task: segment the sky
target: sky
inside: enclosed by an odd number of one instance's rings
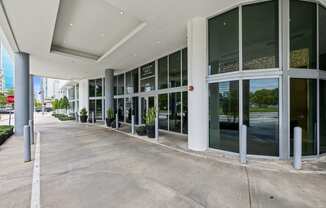
[[[3,46],[2,48],[2,54],[1,52],[2,58],[2,67],[4,75],[4,90],[14,89],[14,66],[13,61],[8,52]]]
[[[39,93],[41,90],[41,77],[37,76],[34,76],[33,78],[34,90],[34,94],[37,99],[40,99],[40,95]]]

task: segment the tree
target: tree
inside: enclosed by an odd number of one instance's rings
[[[1,92],[0,95],[0,106],[3,107],[7,104],[7,100],[5,95],[3,95],[5,94]]]
[[[8,95],[6,96],[14,96],[14,89],[9,89],[6,94]]]
[[[67,110],[70,106],[68,98],[65,96],[62,98],[61,98],[59,102],[60,102],[60,109],[65,109],[67,113]]]

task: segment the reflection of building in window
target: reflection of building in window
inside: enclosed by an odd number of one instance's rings
[[[294,68],[309,68],[309,48],[303,48],[305,49],[300,49],[292,51],[291,52],[290,56],[291,56],[290,60],[291,60],[290,66]]]

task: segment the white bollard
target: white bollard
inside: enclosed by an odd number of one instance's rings
[[[242,138],[240,140],[240,161],[242,164],[246,164],[247,162],[247,127],[246,125],[242,125]]]
[[[75,121],[78,122],[78,114],[79,113],[75,112]]]
[[[294,130],[294,150],[293,154],[294,158],[293,163],[294,168],[298,170],[301,169],[302,165],[302,129],[299,127],[295,127]]]
[[[159,140],[159,127],[158,124],[159,126],[158,120],[158,116],[156,112],[155,123],[155,137],[158,142]]]
[[[33,120],[29,120],[30,132],[30,138],[31,144],[34,144],[34,124]]]
[[[116,129],[120,128],[119,127],[118,114],[117,112],[116,116],[116,120],[115,118],[116,122]]]
[[[12,111],[10,109],[9,114],[9,126],[11,126],[11,121],[12,115]]]
[[[24,128],[24,162],[30,162],[31,160],[31,152],[30,135],[30,127],[29,125],[25,125]]]
[[[131,133],[134,134],[135,134],[135,117],[136,116],[132,115],[131,128]]]

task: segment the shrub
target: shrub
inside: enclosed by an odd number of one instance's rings
[[[87,112],[86,108],[82,108],[80,112],[80,116],[87,116]]]
[[[114,112],[112,108],[109,108],[107,111],[107,117],[110,121],[111,120],[115,119]]]
[[[147,126],[151,126],[155,125],[155,122],[156,112],[155,108],[152,107],[151,109],[150,107],[147,113],[145,118],[145,122]]]
[[[12,134],[13,136],[13,126],[12,126],[2,125],[4,126],[0,126],[0,145],[4,143]]]

